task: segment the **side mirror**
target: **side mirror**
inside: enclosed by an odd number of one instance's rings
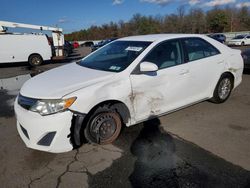
[[[140,71],[143,72],[156,72],[158,70],[158,66],[156,64],[149,62],[143,62],[141,63],[140,64]]]

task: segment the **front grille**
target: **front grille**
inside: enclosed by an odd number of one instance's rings
[[[37,101],[37,99],[36,99],[25,97],[19,94],[18,99],[18,104],[24,108],[25,109],[30,110],[31,107],[34,106]]]

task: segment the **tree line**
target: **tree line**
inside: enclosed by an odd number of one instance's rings
[[[65,35],[65,39],[70,41],[81,40],[97,40],[109,38],[113,38],[129,36],[134,35],[153,34],[160,33],[216,33],[225,32],[248,31],[250,30],[250,9],[244,7],[237,9],[231,7],[221,8],[216,7],[206,12],[199,8],[194,8],[187,11],[184,6],[180,6],[175,13],[169,15],[159,16],[144,16],[140,14],[134,14],[130,20],[126,22],[122,21],[116,22],[118,23],[112,22],[98,26],[94,26],[94,25],[87,29],[83,29],[79,31],[74,32]]]

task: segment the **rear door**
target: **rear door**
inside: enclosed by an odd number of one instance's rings
[[[189,91],[192,97],[191,101],[194,102],[208,98],[213,90],[224,68],[224,58],[218,49],[213,46],[208,42],[203,39],[195,37],[196,38],[188,38],[182,39],[182,41],[189,66],[190,74],[190,84]]]

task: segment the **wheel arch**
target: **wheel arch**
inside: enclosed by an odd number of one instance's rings
[[[120,115],[122,123],[122,126],[124,126],[129,122],[130,116],[130,112],[128,108],[123,102],[116,100],[107,100],[97,104],[86,114],[82,114],[78,112],[73,112],[74,114],[72,120],[70,131],[71,132],[69,136],[70,136],[70,140],[72,144],[73,148],[77,148],[81,146],[83,143],[87,143],[88,142],[85,136],[84,135],[84,131],[91,116],[99,107],[107,106],[113,108],[110,108],[116,110],[119,115]]]
[[[129,108],[128,108],[126,104],[121,101],[117,100],[108,100],[100,102],[99,103],[92,107],[90,111],[87,113],[86,118],[87,120],[89,116],[95,112],[98,107],[102,106],[107,105],[113,109],[117,111],[117,112],[120,116],[123,123],[123,124],[127,124],[129,121],[131,117]]]

